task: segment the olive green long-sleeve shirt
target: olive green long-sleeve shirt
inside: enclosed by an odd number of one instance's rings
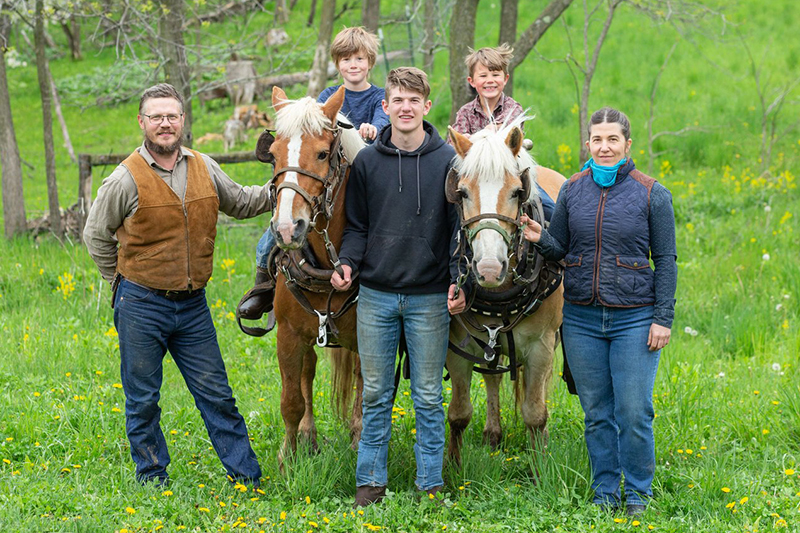
[[[116,273],[118,241],[115,234],[126,218],[132,216],[138,208],[138,190],[132,175],[125,166],[119,165],[103,182],[88,215],[83,238],[90,255],[97,265],[104,279],[110,282]],[[219,210],[228,215],[238,219],[251,218],[269,210],[268,186],[242,186],[235,182],[224,172],[216,162],[205,154],[201,154],[219,198]],[[167,170],[157,164],[144,145],[137,149],[149,165],[182,200],[184,198],[187,182],[187,157],[196,157],[187,149],[182,147],[173,170]]]

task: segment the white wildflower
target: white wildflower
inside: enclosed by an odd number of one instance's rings
[[[764,207],[764,211],[766,212],[770,212],[771,210],[771,206],[769,205],[765,205]]]
[[[725,377],[725,373],[723,372],[719,372],[717,376],[719,378],[723,378]]]
[[[780,311],[783,307],[783,305],[781,304],[777,304],[775,308],[776,311]]]
[[[779,372],[781,369],[781,365],[778,363],[773,363],[771,366],[772,370],[776,372]]]
[[[771,260],[770,259],[770,257],[769,253],[764,253],[762,256],[762,260],[767,261]]]

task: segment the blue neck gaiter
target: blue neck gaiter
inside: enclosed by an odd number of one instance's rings
[[[584,165],[581,169],[582,171],[591,167],[593,179],[598,186],[603,187],[609,187],[614,183],[619,169],[627,162],[627,158],[624,158],[615,165],[613,166],[603,166],[596,163],[591,157]]]

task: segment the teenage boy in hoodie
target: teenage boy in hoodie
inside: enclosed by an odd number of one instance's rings
[[[395,362],[401,330],[405,333],[410,361],[410,383],[416,418],[416,443],[414,447],[417,466],[416,485],[419,490],[434,494],[443,487],[442,468],[445,434],[442,388],[442,376],[447,351],[450,314],[460,313],[465,308],[465,290],[456,293],[457,260],[454,256],[459,220],[454,206],[446,201],[444,184],[455,152],[423,118],[431,108],[430,89],[425,72],[411,67],[401,67],[391,71],[387,77],[383,105],[391,123],[380,131],[373,145],[362,150],[354,160],[347,188],[346,205],[347,224],[340,253],[344,276],[333,275],[331,282],[337,290],[348,290],[355,271],[359,271],[358,339],[363,381],[363,428],[359,445],[356,472],[356,506],[365,506],[382,500],[386,494],[388,449],[391,433]]]

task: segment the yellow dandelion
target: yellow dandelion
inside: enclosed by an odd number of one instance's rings
[[[763,435],[768,435],[770,432],[771,431],[767,429],[763,429],[762,432]]]
[[[206,513],[210,513],[210,509],[205,507],[199,507],[198,510],[200,512]]]
[[[633,527],[637,527],[642,524],[637,520],[633,520],[631,524]]]
[[[307,505],[311,503],[310,497],[308,496],[307,495],[304,499],[306,504],[307,504]]]
[[[316,528],[318,528],[319,527],[317,522],[311,521],[308,522],[308,523],[311,527]]]
[[[742,505],[749,501],[749,497],[745,496],[739,500],[740,505]]]
[[[11,461],[9,459],[5,458],[3,459],[3,463],[10,465],[11,463]]]
[[[735,507],[736,502],[734,501],[727,504],[726,503],[726,508],[731,509]]]
[[[286,517],[286,512],[282,510],[279,516],[281,521],[285,521]]]
[[[792,476],[795,474],[795,470],[793,469],[786,469],[784,472],[786,476]]]
[[[731,491],[731,489],[727,487],[723,487],[722,486],[721,491],[725,493],[730,493]]]
[[[620,518],[616,517],[618,518],[614,518],[614,522],[617,523],[625,523],[626,521],[626,519]]]
[[[173,492],[169,490],[166,490],[162,492],[163,497],[164,496],[172,496],[173,494]]]
[[[783,528],[787,527],[787,523],[785,519],[781,518],[775,522],[775,528]]]
[[[126,513],[132,515],[136,513],[136,509],[135,509],[131,507],[126,507],[125,510]]]

